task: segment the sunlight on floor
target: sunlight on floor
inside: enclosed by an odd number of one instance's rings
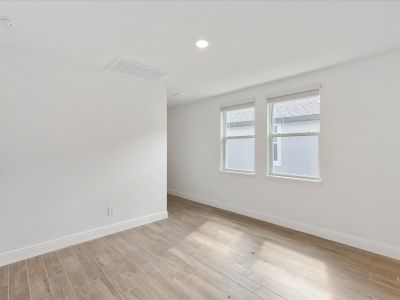
[[[197,230],[192,232],[187,236],[185,238],[186,241],[191,241],[199,243],[213,250],[217,251],[222,254],[226,254],[231,252],[232,247],[236,245],[238,241],[242,238],[243,233],[239,231],[229,228],[229,233],[222,225],[208,221],[203,224],[197,228]]]
[[[289,289],[302,296],[311,296],[317,299],[332,299],[337,291],[331,291],[331,278],[327,272],[325,263],[318,259],[311,256],[301,253],[301,248],[297,251],[270,241],[265,241],[257,252],[254,260],[251,265],[251,271],[264,280],[276,285],[284,286]],[[312,290],[312,295],[309,294]]]

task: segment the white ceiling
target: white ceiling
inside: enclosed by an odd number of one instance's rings
[[[356,59],[400,48],[400,1],[263,1],[120,1],[45,1],[13,2],[0,2],[0,16],[8,16],[19,22],[21,27],[11,31],[0,25],[0,47],[16,48],[67,62],[96,71],[103,71],[105,66],[115,57],[125,58],[144,63],[167,72],[168,104],[174,105],[209,97],[253,85],[286,77]],[[198,49],[193,45],[198,38],[206,38],[211,43],[208,49]],[[177,93],[183,93],[188,96],[172,96]]]

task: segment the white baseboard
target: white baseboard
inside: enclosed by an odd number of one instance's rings
[[[340,243],[371,252],[396,259],[400,260],[400,248],[379,243],[343,233],[338,232],[312,225],[303,223],[288,219],[249,209],[221,202],[215,201],[206,197],[191,194],[174,190],[168,190],[169,194],[222,209],[257,219],[309,234]]]
[[[157,213],[133,219],[100,227],[89,230],[49,241],[18,249],[10,251],[4,253],[0,253],[0,266],[6,265],[15,262],[60,249],[73,245],[88,241],[108,235],[143,225],[162,220],[168,218],[168,211]]]

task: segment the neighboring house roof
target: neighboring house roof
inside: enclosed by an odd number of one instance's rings
[[[279,102],[274,104],[273,109],[274,121],[278,123],[285,122],[297,122],[304,121],[319,120],[320,110],[319,96],[307,97],[309,98],[300,99],[292,101],[285,101]],[[250,126],[254,124],[254,109],[243,109],[232,112],[227,116],[227,126],[231,127]]]
[[[227,114],[227,123],[236,123],[249,122],[254,121],[254,108],[246,108],[244,109],[243,109],[232,111]]]
[[[273,105],[274,110],[273,114],[275,118],[287,118],[304,116],[315,115],[320,115],[320,110],[319,95],[314,97],[310,97],[293,101],[280,102]]]

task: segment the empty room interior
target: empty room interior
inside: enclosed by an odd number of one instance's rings
[[[0,1],[0,300],[227,299],[400,300],[400,1],[78,1]]]

